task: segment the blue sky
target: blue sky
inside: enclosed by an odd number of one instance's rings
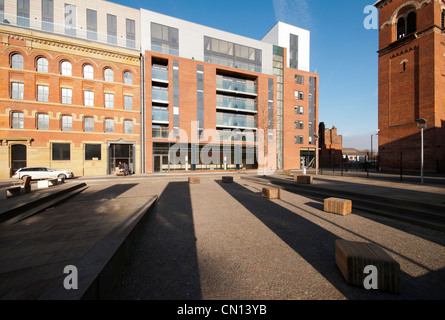
[[[279,20],[311,31],[311,71],[319,74],[320,78],[319,90],[320,108],[319,120],[325,123],[327,128],[337,127],[339,134],[343,134],[343,147],[353,147],[361,149],[370,148],[371,134],[375,134],[378,127],[378,30],[366,30],[362,22],[368,16],[364,12],[365,6],[374,4],[375,0],[339,0],[335,1],[319,0],[232,0],[219,1],[199,0],[166,0],[158,1],[136,0],[110,0],[114,2],[137,8],[142,8],[222,30],[260,40]]]

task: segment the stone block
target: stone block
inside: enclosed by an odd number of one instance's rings
[[[233,183],[234,180],[233,177],[229,176],[225,176],[223,177],[222,178],[222,183]]]
[[[264,198],[271,199],[281,199],[281,189],[277,188],[269,187],[264,187],[262,190],[262,195]]]
[[[290,170],[283,170],[283,175],[289,176],[292,175],[292,171]]]
[[[200,178],[198,177],[189,177],[188,182],[189,180],[189,184],[200,184]]]
[[[396,293],[400,293],[400,264],[396,261],[379,246],[371,243],[353,242],[342,240],[337,240],[335,244],[335,255],[336,263],[347,283],[354,286],[364,287],[364,281],[369,274],[364,272],[367,266],[374,266],[377,271],[377,289],[381,291]]]
[[[294,175],[294,181],[295,181],[300,184],[312,184],[313,182],[313,177],[309,175],[305,175],[298,174]]]
[[[352,202],[351,200],[335,198],[329,198],[324,200],[324,211],[326,212],[344,216],[348,215],[352,213]]]

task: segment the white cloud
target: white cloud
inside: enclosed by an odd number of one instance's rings
[[[306,29],[311,29],[312,23],[312,18],[310,13],[309,2],[306,0],[272,0],[275,14],[276,21],[281,21],[290,24]]]

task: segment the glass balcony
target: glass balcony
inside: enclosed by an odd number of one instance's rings
[[[159,122],[168,123],[169,121],[169,114],[168,109],[164,108],[153,108],[152,111],[152,121],[155,122]]]
[[[221,90],[235,92],[244,93],[253,95],[257,95],[257,86],[255,82],[251,81],[241,81],[236,79],[225,77],[217,77],[216,86],[217,86],[217,90]]]
[[[167,127],[157,127],[153,126],[152,131],[152,138],[155,139],[168,139],[169,135],[169,128]]]
[[[157,102],[163,103],[167,103],[168,105],[169,99],[168,90],[164,89],[165,88],[152,87],[152,101]]]
[[[252,112],[257,112],[257,104],[255,100],[249,99],[244,99],[236,98],[228,96],[222,96],[218,95],[217,98],[217,102],[216,104],[217,108],[232,109],[245,111]]]
[[[154,81],[158,81],[167,83],[169,79],[168,76],[168,71],[167,69],[163,69],[154,67],[152,69],[152,80]]]
[[[234,114],[218,113],[217,114],[216,120],[216,125],[221,127],[242,128],[249,128],[253,129],[257,128],[257,124],[256,117],[254,116],[250,116]]]

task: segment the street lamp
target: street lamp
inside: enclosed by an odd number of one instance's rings
[[[421,183],[424,184],[424,129],[428,128],[427,127],[427,120],[423,119],[418,119],[416,120],[418,128],[421,130]]]
[[[318,175],[318,150],[319,152],[318,147],[319,149],[318,142],[319,137],[318,135],[314,135],[314,137],[316,141],[316,156],[315,154],[316,158],[316,175]]]
[[[378,136],[379,134],[380,129],[378,129],[377,131],[376,129],[376,134],[371,134],[371,158],[370,156],[372,163],[374,163],[373,158],[373,136]]]

